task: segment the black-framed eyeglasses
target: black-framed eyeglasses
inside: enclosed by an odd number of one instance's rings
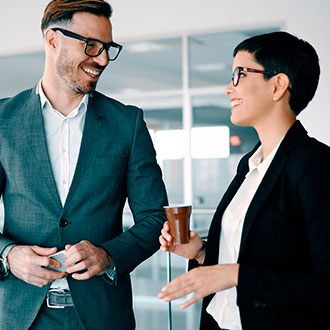
[[[64,35],[68,37],[74,38],[85,42],[85,47],[84,51],[87,56],[92,57],[97,57],[103,52],[104,48],[107,52],[109,61],[112,61],[116,60],[123,47],[123,46],[112,41],[109,43],[105,43],[99,40],[95,39],[87,38],[80,35],[64,29],[57,27],[56,28],[52,28],[53,31],[59,31]]]
[[[266,75],[273,76],[279,73],[275,72],[270,72],[262,70],[255,69],[242,67],[236,67],[233,72],[232,77],[233,86],[237,86],[242,73],[243,72],[261,73]]]

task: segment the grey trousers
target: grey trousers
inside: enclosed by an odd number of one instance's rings
[[[47,307],[46,303],[44,303],[41,308],[37,316],[29,330],[85,330],[80,321],[74,307],[68,307],[60,309],[52,309]]]

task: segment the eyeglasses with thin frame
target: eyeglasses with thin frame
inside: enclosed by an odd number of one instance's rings
[[[84,42],[85,42],[85,47],[84,51],[87,56],[92,57],[96,57],[100,55],[103,51],[105,49],[108,55],[108,57],[109,61],[113,61],[116,60],[123,47],[123,46],[112,41],[109,43],[105,43],[99,40],[90,38],[87,38],[80,35],[64,29],[57,27],[56,28],[52,28],[53,31],[59,31],[64,35],[68,37],[80,40]]]
[[[237,86],[239,82],[242,72],[246,72],[259,73],[271,76],[278,74],[279,73],[274,72],[270,72],[262,70],[255,69],[242,67],[236,67],[233,72],[232,77],[233,86]]]

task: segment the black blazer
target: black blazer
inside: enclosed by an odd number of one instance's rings
[[[330,329],[330,160],[330,147],[308,136],[300,121],[296,121],[284,138],[249,207],[244,222],[238,261],[240,265],[237,292],[237,303],[239,307],[243,330],[277,330]],[[218,264],[219,244],[222,217],[226,208],[242,183],[248,170],[248,160],[261,143],[258,144],[255,148],[241,159],[236,175],[222,199],[213,218],[209,232],[204,265]],[[213,295],[204,298],[201,323],[201,329],[211,329],[212,318],[205,310]]]

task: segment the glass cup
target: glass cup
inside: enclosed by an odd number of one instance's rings
[[[190,218],[192,207],[191,205],[170,205],[164,207],[169,226],[170,232],[173,238],[172,244],[176,245],[181,244],[185,244],[189,243],[189,226]]]

